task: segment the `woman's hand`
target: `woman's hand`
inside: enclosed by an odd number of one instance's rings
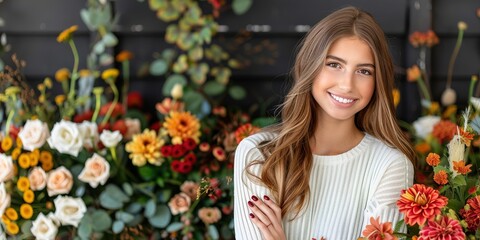
[[[281,210],[279,206],[275,203],[266,195],[263,197],[263,201],[256,196],[252,196],[250,201],[248,201],[248,205],[251,211],[250,216],[251,221],[259,228],[265,240],[284,240],[286,239],[282,224]]]

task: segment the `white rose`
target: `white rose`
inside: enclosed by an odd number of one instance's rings
[[[37,149],[43,146],[50,135],[49,129],[47,124],[37,119],[38,120],[28,120],[20,131],[18,135],[21,140],[23,144],[23,149],[30,151]]]
[[[11,197],[10,196],[7,192],[5,186],[4,182],[0,183],[0,216],[3,216],[4,212],[5,212],[6,208],[10,206]]]
[[[78,179],[84,182],[89,183],[92,188],[96,188],[99,184],[104,185],[109,177],[110,166],[108,162],[101,156],[95,153],[94,155],[85,162],[85,166],[79,175]]]
[[[416,132],[416,135],[424,140],[433,130],[434,125],[438,123],[441,120],[439,116],[423,116],[413,122],[413,126]]]
[[[138,134],[141,132],[141,123],[139,119],[135,119],[127,118],[125,120],[125,124],[127,128],[127,131],[125,135],[125,138],[130,140],[131,138],[132,140],[133,135]]]
[[[77,157],[79,152],[83,146],[83,138],[80,132],[78,125],[72,122],[63,120],[61,122],[57,122],[54,126],[51,133],[51,137],[47,140],[50,146],[56,149],[61,153],[66,153],[71,155]]]
[[[31,231],[34,236],[35,236],[37,240],[51,240],[55,239],[56,236],[58,231],[58,227],[53,221],[53,220],[47,217],[42,213],[39,213],[39,214],[36,219],[32,223]]]
[[[118,130],[113,132],[108,130],[104,130],[100,135],[100,139],[103,145],[108,148],[112,147],[116,147],[118,143],[122,140],[122,136],[120,132]]]
[[[37,166],[31,170],[28,176],[29,181],[31,190],[35,191],[42,190],[45,188],[47,181],[47,176],[45,172],[42,168]]]
[[[13,162],[11,156],[8,156],[4,154],[0,154],[0,182],[4,182],[11,179],[13,176],[14,170],[13,166]]]
[[[85,204],[81,198],[75,198],[68,196],[59,196],[54,200],[55,208],[55,217],[59,220],[62,225],[71,225],[78,228],[78,225],[82,219],[87,209]]]
[[[47,180],[47,191],[49,196],[52,196],[60,194],[68,194],[70,191],[73,185],[73,178],[71,172],[63,166],[49,172]]]
[[[82,136],[84,145],[87,148],[91,148],[89,149],[96,147],[99,141],[98,127],[96,123],[91,122],[87,121],[83,121],[82,123],[78,125],[80,131]]]

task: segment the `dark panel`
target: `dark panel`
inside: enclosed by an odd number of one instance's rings
[[[461,76],[466,76],[474,74],[478,74],[479,67],[480,63],[480,39],[476,38],[468,38],[463,40],[462,45],[455,62],[453,73],[454,76],[460,75]],[[432,48],[432,74],[434,75],[446,77],[450,58],[454,49],[456,42],[456,38],[450,38],[440,37],[440,43]]]
[[[468,27],[466,31],[466,35],[476,34],[480,34],[480,20],[476,15],[476,11],[479,6],[480,8],[480,2],[473,0],[432,0],[433,8],[433,29],[439,34],[456,34],[458,31],[457,25],[459,21],[463,21],[467,23]]]

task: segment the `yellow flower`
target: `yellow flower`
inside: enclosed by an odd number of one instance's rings
[[[200,123],[198,119],[189,112],[171,112],[170,115],[166,119],[163,125],[167,130],[169,135],[173,138],[177,138],[182,140],[188,138],[193,138],[198,144],[200,135]]]
[[[63,104],[64,100],[65,102],[66,96],[62,94],[61,95],[57,95],[55,98],[55,102],[58,106],[59,105]]]
[[[116,79],[118,77],[119,73],[118,69],[113,68],[109,68],[111,69],[108,69],[102,72],[101,77],[101,78],[105,80],[112,79]]]
[[[61,43],[69,40],[73,37],[73,33],[78,29],[78,26],[76,25],[74,25],[65,30],[60,33],[57,38],[57,42]]]
[[[30,167],[30,157],[28,153],[21,153],[19,157],[18,158],[18,163],[21,168],[26,169]]]
[[[123,50],[125,51],[121,51],[116,57],[116,61],[118,62],[122,62],[124,61],[131,60],[133,58],[133,54],[129,51]]]
[[[40,91],[44,91],[46,88],[46,86],[42,83],[41,83],[37,85],[37,89]]]
[[[65,68],[60,68],[62,69],[57,70],[55,74],[55,79],[59,82],[67,81],[70,77],[71,74],[69,69]]]
[[[445,111],[443,112],[442,117],[444,118],[448,118],[452,116],[454,116],[454,115],[457,111],[457,106],[455,105],[449,105]]]
[[[4,224],[7,224],[11,222],[9,218],[4,214],[4,216],[3,214],[1,219]]]
[[[49,89],[52,88],[53,84],[52,85],[52,80],[48,77],[47,76],[44,80],[43,84]]]
[[[21,138],[17,137],[16,140],[16,144],[17,148],[20,148],[21,149],[23,145],[23,142],[22,144]]]
[[[461,30],[466,30],[468,27],[467,23],[466,23],[463,21],[459,21],[457,25],[458,29]]]
[[[79,71],[80,78],[81,77],[87,77],[92,75],[91,71],[87,69],[83,69]]]
[[[34,151],[29,154],[30,158],[30,166],[33,167],[37,165],[39,160],[40,155],[40,151],[37,149],[34,150]]]
[[[11,137],[10,136],[6,136],[2,139],[1,143],[1,147],[4,152],[8,151],[9,150],[10,150],[13,145],[13,141]]]
[[[12,208],[10,207],[6,209],[5,214],[8,218],[9,220],[14,221],[18,219],[18,215],[16,211]]]
[[[125,148],[127,152],[130,152],[130,158],[132,159],[132,163],[136,166],[141,166],[145,165],[147,161],[152,164],[158,166],[162,164],[164,160],[160,152],[161,147],[164,145],[164,140],[157,137],[156,132],[152,130],[146,129],[141,134],[137,134],[133,136],[132,141],[126,144]]]
[[[400,101],[400,96],[401,98],[400,91],[396,88],[394,88],[392,92],[394,104],[395,107],[397,107]]]
[[[49,151],[45,151],[45,150],[40,152],[40,158],[39,160],[41,163],[46,162],[51,162],[52,160],[52,155]]]
[[[413,66],[407,69],[407,79],[409,82],[413,82],[417,81],[417,79],[421,77],[421,72],[418,66],[417,65],[413,65]]]
[[[42,162],[41,166],[43,170],[47,172],[51,170],[53,167],[53,161],[49,160],[51,161],[46,161]]]
[[[27,177],[23,176],[22,176],[18,179],[17,184],[17,188],[22,192],[26,192],[24,191],[29,190],[30,184],[30,183]]]
[[[21,205],[20,210],[20,214],[22,218],[26,219],[30,219],[33,215],[33,209],[31,205],[25,203]]]
[[[20,155],[22,150],[19,148],[15,148],[12,152],[11,154],[12,160],[17,160],[19,155]]]
[[[440,106],[438,102],[431,102],[429,109],[429,114],[433,114],[437,113],[440,109]]]
[[[20,87],[16,86],[10,86],[12,87],[8,87],[5,91],[5,95],[10,96],[10,95],[14,95],[21,92],[21,91]]]
[[[23,193],[23,200],[27,203],[32,203],[34,201],[35,197],[35,195],[33,191],[29,189],[27,190]]]
[[[7,234],[8,232],[11,235],[15,235],[19,233],[19,229],[18,225],[14,222],[10,222],[10,223],[6,225]]]

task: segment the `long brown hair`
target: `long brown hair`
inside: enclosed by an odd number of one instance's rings
[[[311,93],[313,81],[320,71],[330,46],[338,39],[344,37],[356,36],[366,42],[370,47],[374,55],[376,69],[375,74],[375,91],[369,104],[355,116],[355,123],[358,129],[376,137],[388,145],[396,148],[403,152],[411,161],[415,161],[416,155],[408,140],[397,123],[392,94],[394,79],[394,69],[392,59],[384,33],[379,25],[370,14],[354,7],[346,7],[332,13],[316,24],[305,36],[300,46],[292,73],[294,82],[281,107],[281,122],[265,130],[278,133],[273,140],[261,145],[260,149],[266,157],[265,161],[254,160],[246,168],[246,172],[251,179],[264,185],[271,190],[273,196],[281,208],[283,217],[290,212],[294,212],[296,217],[304,205],[308,204],[308,197],[310,193],[309,182],[310,174],[313,163],[313,156],[309,144],[309,140],[315,131],[318,107]],[[260,176],[255,176],[248,168],[257,164],[263,165]]]

